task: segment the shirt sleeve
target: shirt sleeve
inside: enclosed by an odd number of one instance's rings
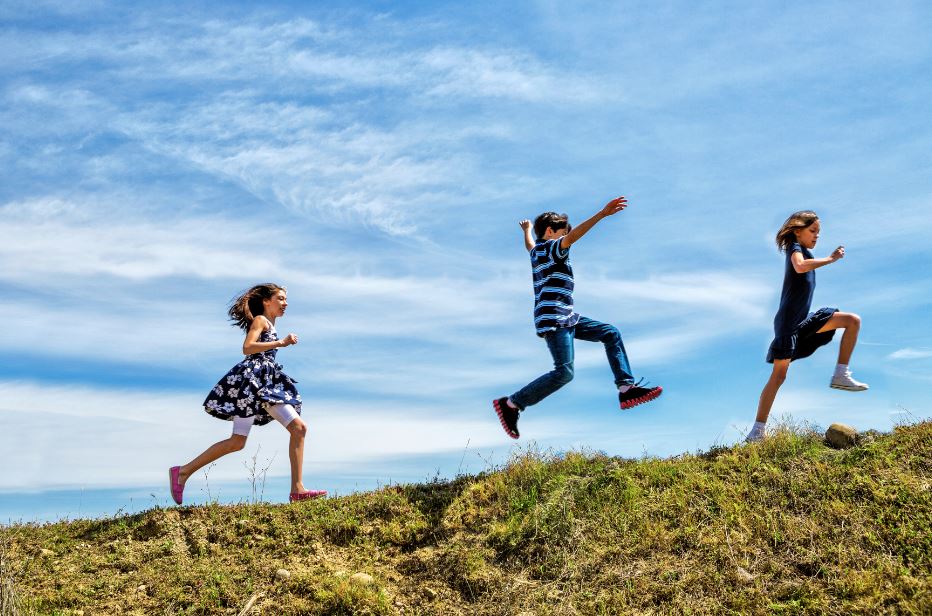
[[[791,255],[796,252],[804,253],[802,246],[797,242],[793,242],[790,246],[787,252],[788,255]]]
[[[551,246],[549,247],[548,252],[555,261],[565,261],[569,255],[569,248],[562,248],[562,238],[551,240]]]

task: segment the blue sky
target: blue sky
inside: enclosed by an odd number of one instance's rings
[[[853,395],[827,388],[838,343],[793,367],[773,411],[823,425],[839,420],[865,430],[931,416],[932,190],[932,8],[923,2],[725,3],[373,3],[157,4],[5,2],[0,9],[0,307],[6,316],[0,346],[0,456],[3,493],[82,487],[160,485],[167,466],[185,461],[230,430],[199,408],[210,386],[238,359],[242,335],[225,322],[226,303],[241,289],[270,279],[288,287],[290,308],[278,327],[302,339],[278,357],[299,382],[312,432],[306,451],[309,485],[327,487],[328,476],[424,465],[424,475],[479,469],[513,451],[489,404],[549,369],[549,354],[532,329],[530,272],[517,221],[554,208],[580,222],[617,194],[628,195],[630,209],[602,223],[572,249],[580,313],[619,326],[635,372],[666,388],[658,402],[621,414],[601,348],[579,343],[576,380],[522,417],[522,442],[558,449],[585,447],[625,456],[669,455],[737,441],[751,422],[769,368],[764,362],[784,269],[771,237],[790,211],[814,208],[824,221],[818,256],[844,243],[847,258],[819,271],[815,303],[861,313],[864,325],[852,366],[871,391]],[[287,475],[284,431],[274,425],[253,431],[247,451],[277,452],[270,473]],[[218,480],[245,480],[241,456],[224,459],[210,473]]]

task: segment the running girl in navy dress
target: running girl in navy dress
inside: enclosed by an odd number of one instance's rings
[[[829,343],[837,329],[844,329],[834,374],[829,387],[850,391],[866,391],[869,386],[854,379],[848,365],[857,341],[861,319],[857,314],[841,312],[836,308],[821,308],[814,313],[809,313],[815,287],[815,270],[845,257],[844,246],[837,247],[828,258],[814,258],[810,250],[816,246],[821,228],[818,216],[812,210],[793,213],[785,222],[775,238],[779,249],[786,254],[785,276],[779,309],[774,320],[775,337],[768,352],[767,362],[773,364],[773,371],[761,394],[755,423],[745,440],[751,442],[762,440],[765,433],[765,425],[778,390],[785,380],[790,362],[810,356],[820,347]]]
[[[185,465],[171,467],[169,472],[172,497],[177,504],[181,504],[185,482],[196,471],[225,455],[243,449],[252,425],[265,425],[274,419],[281,423],[290,434],[289,455],[291,466],[291,485],[290,502],[326,495],[326,491],[305,489],[302,479],[304,441],[307,430],[306,424],[300,417],[301,399],[295,387],[295,381],[282,371],[282,366],[275,361],[277,349],[297,344],[299,339],[293,332],[279,340],[274,326],[277,318],[283,316],[287,307],[286,289],[272,283],[255,285],[232,303],[228,313],[234,324],[246,331],[243,352],[246,358],[231,369],[209,393],[204,403],[205,411],[215,417],[232,422],[232,436],[214,444]]]

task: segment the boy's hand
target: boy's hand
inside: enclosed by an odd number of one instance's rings
[[[608,202],[603,208],[600,213],[605,217],[613,215],[625,209],[628,206],[626,197],[621,196]]]
[[[531,231],[532,224],[529,220],[525,219],[518,222],[523,231],[524,236],[525,248],[529,251],[533,249],[535,244],[532,232]]]

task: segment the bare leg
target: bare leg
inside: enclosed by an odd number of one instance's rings
[[[819,331],[819,333],[831,330],[840,329],[844,329],[844,333],[841,341],[839,350],[838,363],[845,365],[849,364],[851,356],[856,345],[861,322],[859,315],[851,313],[836,312],[829,320]]]
[[[303,482],[303,463],[304,443],[307,430],[307,424],[299,417],[291,421],[286,428],[290,434],[289,451],[289,457],[291,465],[291,493],[297,493],[304,492],[305,488]]]
[[[773,371],[768,381],[765,385],[760,396],[756,421],[765,423],[768,418],[777,393],[782,384],[784,383],[790,362],[790,360],[783,360],[775,359],[773,363]]]
[[[183,485],[189,477],[203,467],[225,455],[241,450],[245,447],[246,437],[235,434],[228,438],[213,444],[202,453],[188,463],[180,467],[179,474],[179,482]]]

